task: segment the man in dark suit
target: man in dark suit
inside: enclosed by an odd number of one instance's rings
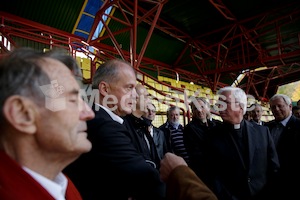
[[[180,123],[180,111],[179,107],[171,105],[168,109],[166,115],[167,113],[167,121],[158,128],[163,131],[166,139],[167,147],[168,152],[171,152],[182,157],[188,162],[188,156],[184,143],[183,137],[183,133],[184,127]]]
[[[149,121],[149,125],[148,127],[150,134],[153,138],[153,140],[155,144],[160,161],[164,156],[164,155],[167,151],[167,146],[165,136],[163,131],[153,125],[152,123],[155,118],[156,114],[156,108],[154,104],[153,103],[149,103],[147,106],[147,112],[143,114],[143,118]]]
[[[277,191],[276,189],[277,194],[275,199],[288,199],[293,200],[300,199],[299,188],[297,182],[300,178],[300,164],[299,160],[300,156],[300,119],[299,119],[292,115],[292,103],[291,99],[287,96],[282,94],[275,94],[270,100],[270,107],[275,119],[267,123],[267,125],[275,142],[280,164],[280,178],[279,183]]]
[[[148,163],[152,164],[156,169],[159,169],[160,163],[160,158],[159,158],[156,146],[154,142],[154,138],[152,137],[148,127],[150,126],[151,122],[147,119],[142,117],[147,111],[147,106],[150,101],[148,92],[146,88],[141,84],[137,84],[136,91],[138,96],[136,105],[131,114],[127,115],[122,119],[124,119],[124,123],[131,135],[132,140],[133,144],[137,147],[138,150]]]
[[[223,200],[268,199],[271,185],[276,177],[279,169],[279,161],[273,141],[268,129],[266,126],[259,126],[242,118],[245,113],[247,108],[247,97],[245,93],[241,88],[229,87],[222,88],[218,91],[219,99],[218,104],[218,108],[220,115],[223,120],[223,124],[213,128],[210,134],[211,137],[208,145],[209,147],[207,152],[210,165],[208,169],[209,171],[208,183],[217,196],[219,200]]]
[[[202,167],[205,163],[203,160],[203,149],[205,146],[207,136],[209,129],[215,126],[221,122],[211,118],[210,108],[210,104],[206,98],[202,97],[192,98],[190,105],[192,113],[192,120],[185,126],[184,131],[184,140],[185,146],[189,156],[189,165],[194,172],[200,177],[202,177],[200,174],[204,172]]]
[[[300,118],[300,106],[296,106],[298,105],[292,107],[292,113],[295,117]]]
[[[162,199],[164,195],[164,185],[160,179],[158,170],[149,165],[135,147],[132,141],[131,135],[123,123],[122,117],[131,113],[133,105],[136,103],[136,77],[135,72],[128,62],[116,59],[106,62],[98,68],[93,78],[92,88],[100,94],[99,100],[96,99],[93,108],[95,112],[95,118],[87,123],[88,127],[88,137],[92,143],[93,147],[89,153],[85,154],[67,168],[66,172],[72,179],[85,200],[102,199],[143,199]]]
[[[250,110],[252,119],[250,121],[259,125],[265,125],[265,122],[261,120],[262,115],[263,113],[262,106],[260,104],[256,103],[255,103],[251,105],[250,106]]]

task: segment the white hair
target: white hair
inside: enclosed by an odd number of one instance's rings
[[[243,110],[243,114],[245,114],[247,110],[247,96],[245,92],[240,88],[229,86],[227,86],[222,88],[216,93],[219,95],[223,93],[224,92],[230,92],[233,96],[236,102],[239,103]]]

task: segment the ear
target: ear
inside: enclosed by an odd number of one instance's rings
[[[7,120],[13,127],[21,132],[24,132],[29,134],[33,134],[35,133],[37,129],[36,124],[36,119],[37,107],[35,103],[28,99],[24,97],[22,97],[18,95],[15,95],[10,97],[4,102],[3,109],[4,116]]]
[[[110,91],[110,89],[109,84],[103,81],[101,81],[98,86],[99,91],[101,95],[102,97],[103,95],[103,97],[108,95]]]

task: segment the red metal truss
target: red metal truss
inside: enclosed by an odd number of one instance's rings
[[[6,39],[6,41],[11,43],[13,47],[18,47],[14,40],[14,37],[25,39],[29,41],[37,42],[45,45],[45,47],[49,49],[56,48],[66,49],[66,50],[74,55],[75,51],[82,51],[83,49],[87,50],[87,44],[83,41],[84,39],[75,35],[44,25],[13,15],[4,12],[0,12],[0,29],[1,37]],[[2,39],[2,46],[7,47],[7,44],[3,44],[4,39]]]
[[[215,92],[217,88],[225,86],[221,79],[230,73],[235,73],[236,76],[244,70],[249,70],[264,66],[271,68],[275,66],[279,67],[285,67],[299,61],[292,59],[300,55],[300,50],[290,51],[286,49],[299,49],[300,44],[299,39],[299,32],[283,33],[282,29],[286,26],[293,25],[293,23],[299,20],[300,9],[296,6],[294,10],[292,4],[285,7],[292,9],[288,13],[281,15],[273,15],[281,9],[270,11],[244,20],[238,20],[227,7],[223,4],[221,0],[210,0],[210,2],[225,18],[229,20],[231,25],[226,26],[214,31],[193,38],[186,33],[158,17],[166,0],[158,1],[148,1],[114,0],[105,2],[97,14],[93,26],[88,43],[105,52],[116,54],[129,61],[137,68],[143,68],[145,63],[150,63],[156,66],[158,70],[163,69],[169,69],[185,75],[193,80],[202,80]],[[176,62],[172,64],[163,63],[144,57],[145,51],[154,28],[155,28],[173,37],[186,43],[185,48],[180,52]],[[139,54],[136,52],[137,28],[142,21],[148,23],[151,27]],[[125,32],[129,32],[131,41],[130,52],[123,50],[114,36]],[[102,19],[102,16],[106,16],[112,20],[117,20],[127,27],[113,33]],[[108,34],[92,40],[91,38],[99,22],[103,23]],[[109,6],[113,6],[122,12],[125,20],[119,19],[112,15],[106,14],[105,11]],[[243,89],[249,90],[250,87],[257,92],[257,96],[262,96],[255,87],[257,83],[248,81],[248,85]],[[193,65],[198,69],[199,73],[197,74],[184,70],[187,65]],[[113,41],[114,47],[110,47],[98,41],[109,38]],[[180,62],[188,51],[192,61],[191,63]],[[211,44],[207,45],[204,41],[213,36],[220,39]],[[129,12],[134,20],[129,20],[126,16]],[[269,35],[274,35],[269,39],[261,40]],[[291,70],[285,72],[292,73],[295,71]],[[273,19],[267,18],[272,14]],[[147,9],[142,5],[147,4]],[[268,44],[276,44],[274,47]],[[289,42],[285,38],[290,38]],[[256,81],[253,77],[251,80]]]

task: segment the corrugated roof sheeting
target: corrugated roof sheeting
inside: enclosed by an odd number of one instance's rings
[[[2,0],[1,3],[0,10],[6,12],[37,22],[42,24],[62,30],[71,33],[77,20],[85,0]]]
[[[86,39],[89,37],[89,34],[91,30],[91,28],[93,24],[94,18],[97,12],[100,8],[102,6],[103,2],[99,0],[88,0],[88,1],[81,16],[78,24],[74,32],[74,34],[82,37]]]

